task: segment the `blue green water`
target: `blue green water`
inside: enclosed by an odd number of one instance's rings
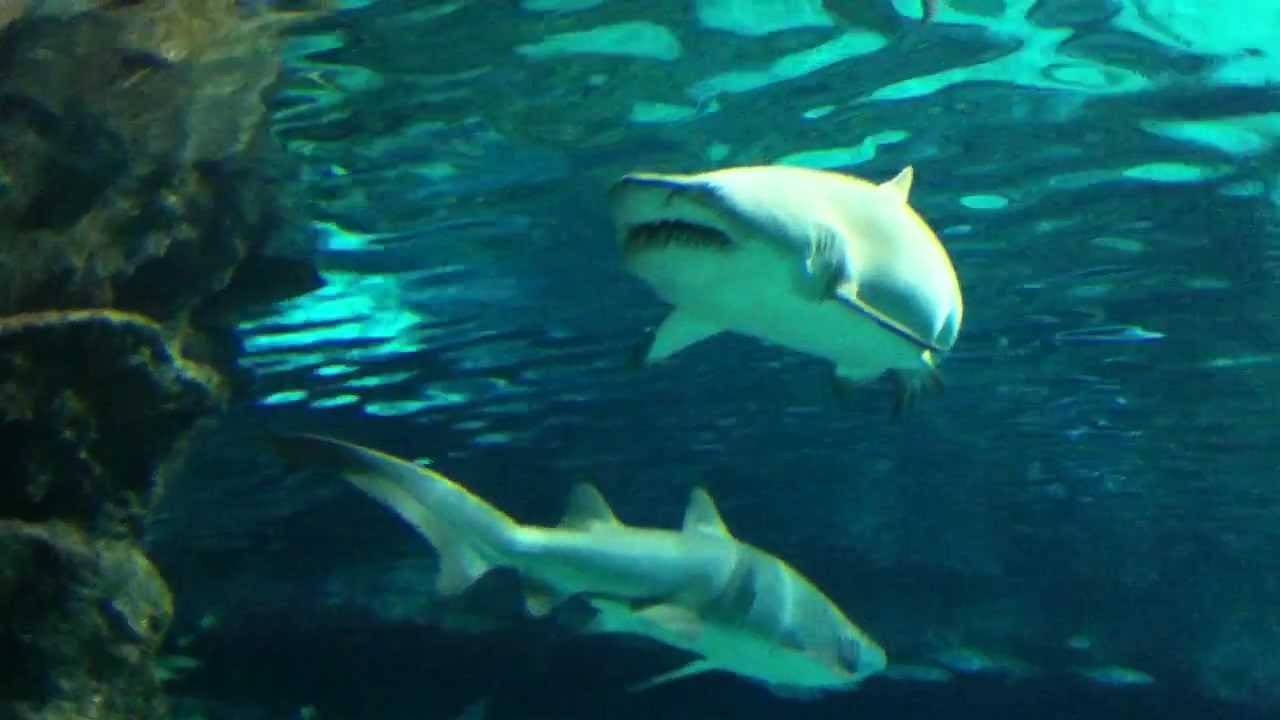
[[[484,696],[494,718],[707,717],[1249,717],[1280,713],[1280,460],[1276,392],[1280,387],[1280,6],[1269,0],[945,0],[936,20],[922,25],[916,0],[558,0],[419,2],[358,2],[293,34],[273,101],[275,134],[304,177],[298,196],[327,286],[242,324],[243,363],[257,375],[253,395],[211,434],[149,528],[152,549],[181,601],[169,651],[201,661],[172,686],[206,717],[451,718]],[[665,651],[626,640],[575,637],[526,621],[493,624],[445,614],[427,592],[436,567],[428,545],[336,478],[285,474],[259,444],[265,429],[323,432],[427,461],[525,522],[554,523],[573,482],[594,481],[627,523],[676,528],[690,486],[707,485],[735,533],[800,567],[889,652],[894,673],[811,703],[778,698],[745,680],[707,675],[634,696],[624,686],[673,665]],[[803,164],[884,180],[914,165],[912,203],[937,231],[953,260],[965,297],[965,327],[941,370],[947,389],[894,422],[881,393],[835,401],[824,362],[740,336],[716,336],[653,368],[628,367],[629,352],[668,309],[622,266],[605,202],[609,184],[629,170],[688,172],[759,163]]]

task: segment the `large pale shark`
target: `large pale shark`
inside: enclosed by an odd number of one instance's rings
[[[909,166],[888,182],[875,184],[847,174],[792,166],[733,167],[694,175],[631,173],[612,186],[609,200],[626,269],[647,282],[673,309],[657,329],[644,352],[644,362],[657,362],[726,329],[832,361],[838,386],[844,388],[888,375],[898,381],[898,411],[923,388],[941,387],[934,369],[953,345],[961,327],[963,302],[951,259],[932,230],[908,202],[914,172]]]
[[[638,634],[690,652],[697,657],[687,664],[631,687],[637,691],[701,672],[724,671],[755,680],[788,697],[810,697],[826,691],[848,689],[886,668],[886,653],[811,582],[786,562],[731,535],[706,491],[694,489],[680,531],[622,525],[593,485],[575,485],[561,524],[552,528],[521,524],[440,473],[368,448],[310,434],[273,437],[274,447],[291,464],[331,469],[413,526],[437,550],[441,564],[435,588],[441,596],[457,596],[494,568],[510,568],[519,573],[530,612],[542,616],[567,598],[583,598],[595,609],[584,631]]]

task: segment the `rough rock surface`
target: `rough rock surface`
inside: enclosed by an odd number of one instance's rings
[[[0,483],[0,655],[6,662],[0,685],[0,717],[153,718],[168,715],[154,658],[173,612],[169,589],[137,544],[142,521],[200,421],[223,406],[235,387],[232,321],[247,305],[309,289],[318,281],[308,262],[287,258],[280,155],[271,142],[263,96],[277,79],[280,26],[299,17],[227,0],[73,2],[0,0],[0,192],[0,447],[7,468]]]
[[[0,591],[6,624],[0,632],[0,653],[20,661],[0,677],[0,693],[12,703],[9,707],[13,715],[44,718],[163,717],[165,706],[152,660],[172,617],[170,590],[145,555],[129,540],[95,539],[71,525],[62,522],[36,523],[0,519]]]
[[[73,523],[101,537],[134,537],[152,494],[159,486],[165,457],[180,443],[193,422],[221,405],[226,395],[222,378],[211,369],[183,360],[166,339],[163,328],[144,317],[110,310],[70,310],[12,315],[0,320],[0,451],[17,473],[0,486],[0,503],[9,517],[35,523],[58,520]]]

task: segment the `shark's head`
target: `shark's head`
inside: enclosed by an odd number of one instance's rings
[[[799,656],[791,668],[792,678],[786,678],[780,674],[770,684],[783,688],[841,689],[852,686],[884,670],[887,664],[886,653],[879,645],[844,615],[840,610],[815,588],[809,593],[807,588],[798,587],[796,610],[801,610],[784,627],[783,644]]]
[[[784,697],[810,699],[827,693],[850,690],[869,677],[882,672],[888,663],[884,650],[836,610],[817,617],[809,617],[782,629],[783,638],[771,638],[768,633],[754,634],[748,639],[738,634],[719,652],[708,653],[715,666],[761,682],[773,692]]]
[[[646,684],[651,685],[693,672],[718,669],[756,680],[781,697],[814,698],[825,693],[850,690],[869,677],[883,671],[887,664],[885,651],[824,597],[801,579],[783,580],[775,575],[775,580],[790,588],[783,591],[793,603],[779,603],[785,598],[762,586],[763,595],[756,595],[746,617],[727,607],[712,608],[691,627],[648,627],[644,633],[703,657],[686,667]]]

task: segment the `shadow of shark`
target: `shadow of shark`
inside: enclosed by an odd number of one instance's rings
[[[408,522],[436,548],[441,560],[435,588],[443,597],[458,596],[491,570],[508,567],[519,573],[528,611],[542,617],[571,596],[587,600],[595,612],[582,629],[589,632],[637,634],[691,652],[698,657],[687,664],[630,687],[634,692],[702,672],[724,671],[755,680],[785,697],[815,697],[825,691],[849,689],[886,667],[886,653],[813,584],[783,560],[737,539],[729,532],[707,492],[694,489],[680,531],[622,525],[593,485],[579,484],[572,490],[563,520],[557,527],[525,526],[437,472],[362,446],[313,435],[282,435],[271,438],[278,453],[293,465],[331,469]]]

